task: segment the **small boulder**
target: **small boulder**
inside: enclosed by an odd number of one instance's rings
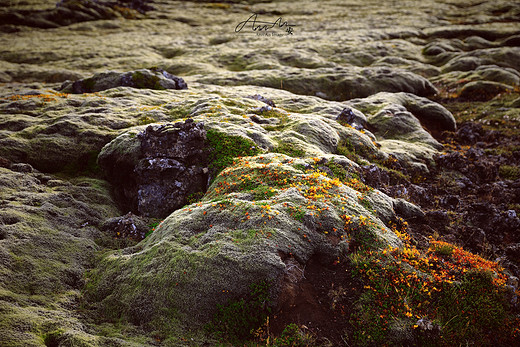
[[[492,99],[499,94],[504,92],[513,91],[513,88],[505,84],[500,83],[496,82],[486,81],[473,81],[475,82],[470,82],[463,86],[460,91],[459,96],[464,99],[475,101],[487,101]]]
[[[415,131],[424,131],[421,127],[425,128],[435,136],[443,131],[456,131],[456,122],[452,113],[441,105],[426,98],[409,93],[377,93],[367,98],[350,100],[350,102],[354,107],[367,115],[369,125],[375,121],[374,117],[379,114],[379,118],[385,114],[399,112],[401,116],[400,125],[394,124],[398,119],[394,119],[390,124],[390,128],[383,127],[381,134],[384,138],[388,138],[391,133],[403,136]],[[387,122],[378,122],[380,127]],[[429,138],[428,134],[422,134],[422,137]],[[412,118],[416,118],[420,122],[414,122]],[[430,139],[425,142],[430,142]],[[411,113],[407,115],[406,112]]]
[[[256,95],[248,96],[248,98],[249,98],[260,101],[272,107],[276,107],[274,101],[259,94],[254,94]]]
[[[109,231],[113,237],[118,238],[127,238],[132,239],[138,241],[142,240],[146,235],[148,229],[144,221],[139,217],[130,212],[126,214],[126,215],[109,219],[105,221],[101,227],[102,230]]]
[[[413,204],[401,198],[393,200],[393,207],[395,211],[398,216],[403,218],[406,220],[420,221],[424,221],[425,214],[420,208]]]
[[[478,57],[466,56],[460,56],[462,57],[457,57],[451,60],[446,64],[442,68],[442,72],[446,73],[452,71],[469,71],[477,69],[479,66],[485,64]]]
[[[62,92],[77,94],[98,92],[109,89],[119,87],[131,87],[141,89],[153,89],[157,90],[172,89],[187,89],[187,84],[182,78],[174,76],[167,72],[158,68],[153,69],[143,69],[121,73],[113,71],[98,73],[91,77],[73,82],[67,81],[58,89]]]
[[[364,129],[367,125],[367,121],[366,117],[360,111],[356,112],[352,109],[348,107],[345,107],[335,120],[343,124],[347,124],[358,130]]]
[[[35,170],[33,168],[30,164],[24,163],[13,163],[10,168],[13,171],[24,173],[31,173]]]

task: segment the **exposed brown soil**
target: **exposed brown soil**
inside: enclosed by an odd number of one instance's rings
[[[272,316],[270,329],[275,336],[279,336],[288,324],[294,323],[301,327],[304,332],[316,338],[315,343],[319,345],[328,345],[332,346],[345,345],[345,340],[349,332],[349,318],[354,308],[354,304],[361,293],[362,285],[361,281],[353,277],[350,270],[348,261],[336,262],[327,265],[321,264],[317,258],[313,258],[306,264],[304,275],[298,282],[287,285],[283,294],[287,300],[281,300],[284,304],[277,309]]]

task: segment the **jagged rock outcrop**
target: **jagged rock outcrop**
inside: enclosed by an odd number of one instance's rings
[[[105,146],[98,157],[99,164],[109,180],[114,186],[116,198],[123,208],[148,217],[164,218],[172,212],[186,204],[190,195],[203,192],[207,189],[209,173],[208,168],[207,150],[205,146],[205,138],[206,134],[203,123],[197,123],[190,119],[183,123],[160,125],[150,125],[136,134],[124,134]]]

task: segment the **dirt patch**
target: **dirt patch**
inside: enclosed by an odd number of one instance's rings
[[[320,345],[345,345],[348,338],[350,325],[349,320],[354,304],[357,300],[362,290],[362,284],[360,280],[352,277],[348,261],[339,262],[337,261],[331,264],[322,264],[317,257],[314,257],[304,266],[302,276],[295,282],[287,279],[282,295],[286,300],[279,300],[284,303],[275,311],[271,318],[271,331],[275,336],[279,336],[287,325],[292,323],[297,324],[304,332],[318,337],[316,343]]]

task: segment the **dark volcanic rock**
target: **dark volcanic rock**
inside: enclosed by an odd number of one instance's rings
[[[187,89],[187,84],[182,78],[174,76],[163,70],[158,68],[154,69],[143,69],[122,73],[111,71],[96,74],[92,77],[72,82],[68,81],[61,86],[60,91],[67,93],[72,93],[77,94],[97,92],[122,86],[143,89],[154,89],[158,90],[169,89]]]
[[[105,221],[101,227],[102,230],[108,231],[116,238],[129,238],[138,241],[143,240],[148,230],[146,223],[137,216],[130,212],[126,214],[126,215],[109,219]]]
[[[455,210],[458,205],[459,205],[460,201],[460,199],[455,195],[447,195],[440,198],[440,205],[450,210]]]
[[[361,113],[356,114],[351,108],[346,107],[342,111],[338,116],[336,120],[341,123],[345,123],[357,129],[358,130],[364,129],[367,125],[367,120],[365,116]]]
[[[268,105],[272,107],[276,107],[274,101],[259,94],[254,94],[256,95],[248,96],[248,98],[249,98],[263,102]]]
[[[380,168],[373,164],[371,165],[366,165],[361,167],[362,172],[363,174],[364,182],[369,185],[378,189],[387,185],[390,183],[390,177],[387,171]]]
[[[206,133],[203,127],[203,123],[195,123],[190,119],[183,124],[178,122],[173,126],[150,126],[142,133],[138,135],[141,140],[141,150],[144,158],[140,160],[135,170],[138,186],[138,210],[140,214],[155,217],[165,217],[174,210],[181,207],[187,203],[187,198],[192,194],[205,191],[208,183],[207,154],[205,150],[205,143]]]
[[[151,125],[131,140],[135,143],[128,152],[123,153],[121,147],[128,147],[128,143],[117,139],[110,143],[101,153],[98,160],[100,167],[106,172],[108,180],[113,184],[116,198],[123,208],[131,210],[143,216],[161,218],[165,217],[175,210],[187,204],[189,195],[206,191],[208,180],[208,156],[205,145],[206,133],[202,123],[196,123],[190,119],[183,123],[179,123],[163,125]]]
[[[33,167],[29,164],[23,163],[15,163],[11,165],[11,169],[12,171],[30,173],[34,171]]]
[[[443,168],[458,171],[463,174],[474,183],[489,182],[495,180],[498,176],[498,168],[496,164],[485,156],[482,149],[472,148],[464,154],[457,152],[453,152],[435,157],[438,166]]]
[[[428,224],[437,230],[442,230],[444,231],[449,224],[449,217],[446,211],[440,210],[432,210],[434,211],[430,211],[426,212],[426,219],[428,222]]]
[[[515,243],[517,244],[512,244],[507,247],[506,252],[507,256],[511,258],[512,259],[520,259],[520,243]]]
[[[457,131],[457,136],[460,143],[464,144],[468,144],[472,145],[480,141],[482,141],[486,133],[481,124],[473,122],[466,122],[461,125]]]
[[[6,168],[10,168],[11,166],[11,161],[3,157],[0,157],[0,167]]]

